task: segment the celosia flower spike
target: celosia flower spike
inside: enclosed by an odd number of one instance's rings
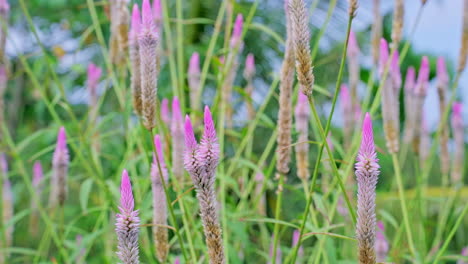
[[[138,211],[134,211],[134,201],[131,183],[127,171],[123,170],[121,179],[120,194],[120,204],[119,209],[120,213],[116,215],[116,226],[115,230],[117,234],[118,242],[118,250],[117,255],[124,264],[139,264],[139,256],[138,241],[140,220],[138,216]]]
[[[214,124],[210,110],[208,106],[205,106],[204,115],[204,132],[200,144],[199,160],[205,164],[207,173],[210,174],[214,174],[219,161],[219,147],[218,143],[215,129]]]
[[[394,89],[398,94],[401,87],[402,80],[401,75],[399,63],[399,54],[397,50],[394,51],[391,63],[391,71],[390,69],[391,76],[393,83]]]
[[[188,72],[189,76],[191,74],[199,74],[200,72],[200,59],[199,54],[198,52],[194,52],[191,57],[190,59]]]
[[[169,103],[168,99],[166,98],[164,98],[161,103],[161,118],[164,123],[166,123],[166,125],[169,125],[170,121]]]
[[[232,33],[231,40],[231,47],[235,47],[235,46],[240,44],[240,41],[243,29],[243,18],[242,14],[238,14],[236,18]]]
[[[185,123],[185,145],[187,150],[191,152],[195,151],[196,147],[197,149],[198,144],[195,137],[191,121],[189,116],[187,115],[186,114]]]
[[[255,62],[254,55],[251,53],[249,53],[246,58],[245,67],[245,75],[249,76],[253,76],[255,73]]]
[[[439,57],[437,60],[437,76],[438,82],[442,85],[447,85],[449,80],[449,79],[446,66],[445,63],[445,61],[443,57]]]
[[[41,163],[38,161],[36,161],[33,166],[33,186],[37,187],[40,183],[43,177],[43,172]]]
[[[348,48],[347,52],[348,56],[355,56],[359,55],[360,50],[358,44],[354,31],[350,31],[348,43]]]
[[[412,93],[415,86],[415,71],[414,67],[410,66],[407,71],[406,77],[405,80],[405,89],[406,93],[405,96],[409,94],[410,93]]]
[[[429,62],[427,56],[423,56],[418,76],[417,83],[415,89],[415,93],[419,95],[426,95],[428,86],[430,69],[429,68]]]
[[[138,5],[136,4],[134,4],[132,9],[131,24],[129,35],[130,38],[136,40],[140,31],[141,23],[141,17]]]
[[[377,224],[376,236],[375,249],[377,258],[377,262],[385,262],[389,248],[389,244],[384,234],[385,231],[384,228],[383,222],[379,221]]]
[[[383,76],[386,64],[388,60],[389,54],[388,48],[388,44],[386,40],[382,38],[380,42],[380,47],[379,66],[379,74],[382,79],[382,75]]]
[[[49,203],[53,207],[58,204],[63,205],[66,199],[67,193],[67,174],[69,162],[69,156],[67,146],[67,142],[65,128],[61,127],[58,132],[56,146],[53,156],[52,167],[53,165],[53,174],[51,180],[51,187]]]
[[[153,14],[149,0],[143,0],[142,5],[142,23],[143,27],[149,28],[154,27],[154,21]]]
[[[199,103],[199,101],[197,97],[200,89],[200,58],[198,52],[194,52],[191,57],[190,59],[188,71],[188,80],[190,92],[190,107],[195,110],[198,109]]]
[[[141,78],[140,61],[140,50],[138,41],[138,37],[140,33],[141,27],[141,18],[139,9],[137,4],[134,4],[132,12],[131,21],[131,25],[129,33],[129,55],[131,66],[131,81],[132,101],[134,109],[136,113],[141,116],[142,112]]]
[[[358,256],[360,264],[372,264],[376,263],[375,244],[375,227],[376,223],[375,210],[375,191],[379,169],[378,161],[376,153],[373,135],[372,122],[369,113],[366,113],[363,123],[361,145],[358,153],[355,173],[357,178],[358,189],[357,214],[356,234],[358,242]]]
[[[182,182],[183,178],[184,171],[183,167],[184,159],[183,161],[184,149],[183,139],[184,137],[183,118],[179,101],[177,97],[174,97],[172,103],[171,135],[172,137],[172,168],[174,177],[180,182]]]
[[[452,184],[459,184],[463,178],[462,174],[465,160],[464,135],[464,129],[462,111],[462,103],[458,102],[454,102],[452,110],[452,125],[453,135],[455,143],[455,147],[452,172],[451,173]]]
[[[162,20],[162,11],[161,4],[160,0],[154,0],[153,3],[152,9],[153,11],[153,15],[156,22],[157,20],[157,22]]]

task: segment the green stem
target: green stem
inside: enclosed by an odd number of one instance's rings
[[[279,175],[279,180],[277,192],[277,199],[275,213],[275,220],[280,220],[281,215],[281,211],[282,201],[284,189],[284,181],[285,175],[282,173],[278,173]],[[273,236],[274,240],[272,254],[272,264],[276,264],[276,257],[279,239],[279,230],[280,226],[278,222],[275,222]]]

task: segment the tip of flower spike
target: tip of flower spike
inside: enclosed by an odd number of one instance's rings
[[[151,8],[150,1],[148,0],[143,0],[142,7],[142,25],[146,27],[150,27],[151,28],[153,24],[153,16]]]
[[[249,53],[246,58],[246,62],[245,66],[247,71],[251,72],[255,71],[255,62],[254,55],[251,53]]]
[[[349,100],[350,96],[348,87],[345,83],[341,84],[340,89],[340,96],[341,100]]]
[[[163,121],[167,123],[170,119],[169,114],[169,102],[167,98],[164,98],[161,103],[161,117]]]
[[[200,63],[199,54],[198,52],[194,52],[191,57],[190,59],[189,68],[189,74],[197,74],[200,70]]]
[[[444,58],[443,57],[439,57],[437,60],[437,77],[439,81],[439,82],[446,83],[448,82],[448,75]]]
[[[208,106],[205,106],[204,111],[204,133],[205,137],[211,139],[215,139],[216,137],[216,133],[212,116],[210,110]]]
[[[384,229],[384,225],[382,221],[378,221],[377,224],[377,226],[383,233]]]
[[[174,261],[174,264],[180,264],[180,258],[178,257],[176,257]]]
[[[359,54],[359,48],[356,37],[354,31],[350,31],[350,33],[348,43],[348,55],[351,56],[355,56]]]
[[[405,81],[405,89],[408,91],[412,91],[414,87],[415,83],[415,70],[412,66],[408,68]]]
[[[243,16],[242,14],[238,14],[236,18],[235,23],[233,30],[233,37],[236,38],[240,38],[241,34],[242,34],[243,22]]]
[[[255,181],[259,182],[264,180],[264,176],[263,173],[259,172],[257,173],[256,173],[255,177]]]
[[[463,248],[461,252],[461,255],[464,256],[468,256],[468,246],[464,248]]]
[[[90,63],[88,66],[87,75],[89,81],[94,82],[98,81],[102,73],[102,69],[94,64],[95,63]]]
[[[369,154],[373,152],[374,152],[375,146],[374,147],[373,131],[372,122],[370,114],[367,112],[364,119],[362,129],[362,139],[361,143],[360,152],[363,153]]]
[[[6,68],[4,66],[0,66],[0,78],[5,78],[6,76]]]
[[[172,103],[172,113],[173,121],[176,122],[181,122],[182,120],[182,115],[181,110],[180,103],[177,97],[174,97]]]
[[[385,66],[388,60],[389,54],[388,48],[388,44],[386,40],[382,38],[380,42],[380,47],[379,66],[379,74],[382,76],[384,72]]]
[[[299,91],[298,98],[298,102],[301,102],[299,103],[304,104],[308,102],[308,98],[304,93],[300,92]]]
[[[419,71],[417,83],[417,92],[420,94],[425,94],[427,91],[427,84],[429,80],[429,76],[430,70],[429,65],[429,61],[427,57],[428,56],[423,56],[421,63],[421,65]]]
[[[162,163],[164,158],[162,150],[162,145],[160,137],[158,134],[154,136],[154,143],[156,151],[158,156],[158,160]]]
[[[292,246],[293,247],[295,247],[299,241],[300,237],[300,231],[296,229],[296,230],[293,231]]]
[[[461,102],[454,102],[452,107],[453,115],[456,116],[460,116],[460,118],[462,114],[462,110],[463,106]]]
[[[0,10],[3,10],[8,11],[10,8],[9,4],[7,0],[1,0],[0,3]]]
[[[121,180],[120,192],[121,196],[120,201],[120,207],[125,211],[133,211],[134,207],[134,201],[131,184],[127,170],[124,169],[122,173]]]
[[[135,4],[133,5],[131,21],[130,33],[136,35],[139,33],[141,24],[141,19],[140,12],[139,8],[137,4]]]
[[[186,116],[185,125],[185,144],[187,148],[187,150],[191,151],[195,149],[197,146],[197,141],[196,141],[192,125],[190,118],[187,114]]]
[[[393,54],[391,64],[391,71],[392,77],[398,89],[401,85],[401,76],[399,62],[399,55],[398,51],[394,50],[396,51]]]
[[[162,18],[162,13],[161,4],[160,0],[154,0],[153,3],[153,11],[154,19],[157,20],[161,20]]]
[[[62,125],[62,127],[60,127],[57,137],[57,143],[56,148],[62,150],[66,148],[66,139],[67,141],[65,129]]]
[[[43,176],[43,172],[41,163],[38,161],[36,161],[33,166],[33,185],[38,185],[41,180]]]

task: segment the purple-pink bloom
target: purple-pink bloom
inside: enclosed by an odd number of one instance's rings
[[[468,246],[466,247],[465,247],[462,249],[460,254],[462,255],[460,256],[466,257],[463,259],[467,259],[465,258],[468,257]],[[468,261],[466,261],[461,259],[457,261],[457,264],[468,264]]]
[[[437,79],[439,84],[444,86],[448,84],[449,80],[449,76],[448,75],[446,66],[445,61],[443,57],[439,57],[437,60]]]
[[[91,87],[95,88],[96,85],[100,78],[102,73],[102,69],[94,64],[95,63],[90,63],[88,66],[87,73],[87,77],[88,85],[91,89]]]
[[[200,74],[200,59],[199,54],[198,52],[194,52],[191,57],[189,62],[189,66],[188,73],[190,75],[196,75]]]
[[[235,47],[235,46],[240,44],[241,37],[243,28],[243,18],[242,14],[238,14],[235,21],[231,38],[231,47]]]
[[[298,99],[295,110],[296,126],[296,130],[301,131],[307,131],[308,119],[310,115],[310,109],[307,96],[301,92],[299,92],[298,95]]]
[[[300,231],[296,229],[296,230],[293,231],[292,242],[292,248],[296,247],[300,240]],[[301,245],[299,249],[297,254],[299,259],[303,259],[302,258],[304,254],[303,246]]]
[[[134,4],[133,6],[131,20],[129,35],[129,40],[132,44],[132,42],[136,42],[139,34],[140,33],[141,23],[141,17],[139,8],[137,4]]]
[[[463,106],[461,102],[454,102],[452,108],[452,123],[454,124],[463,126],[462,114],[462,110]]]
[[[200,142],[199,159],[201,162],[205,164],[207,173],[214,173],[219,161],[219,153],[220,151],[213,120],[209,107],[205,105],[204,116],[204,132]]]
[[[424,96],[426,95],[429,83],[429,72],[430,74],[429,62],[427,56],[423,56],[420,67],[416,86],[415,89],[415,94]]]
[[[251,53],[249,53],[246,58],[245,67],[245,75],[248,76],[253,76],[255,73],[255,62],[254,55]]]
[[[385,262],[389,248],[389,244],[386,238],[384,233],[385,231],[384,226],[382,221],[378,221],[377,224],[376,236],[375,249],[377,257],[377,262]]]
[[[388,60],[389,54],[388,48],[388,44],[386,40],[382,38],[380,42],[380,47],[379,66],[379,74],[382,79],[384,72],[386,64]]]
[[[153,0],[153,3],[152,7],[154,19],[158,22],[162,20],[162,11],[161,4],[160,0]]]
[[[347,52],[348,56],[352,57],[354,56],[358,56],[360,51],[356,37],[354,31],[350,31],[349,37],[348,46]]]
[[[180,258],[178,257],[177,256],[174,260],[174,264],[180,264]]]
[[[120,204],[119,209],[120,213],[116,215],[116,226],[115,230],[117,234],[118,242],[118,250],[117,254],[120,260],[125,264],[139,264],[139,256],[138,241],[140,220],[138,216],[138,210],[134,211],[134,201],[131,183],[127,171],[123,170],[121,179],[120,194]]]
[[[172,103],[171,133],[172,139],[172,167],[173,173],[177,180],[182,181],[184,172],[183,166],[184,162],[183,158],[184,156],[184,145],[183,143],[184,137],[183,118],[179,101],[177,97],[174,97]]]
[[[399,54],[397,50],[395,50],[392,57],[390,72],[392,80],[393,86],[394,86],[394,90],[398,92],[400,90],[401,86],[402,80],[399,63]]]
[[[38,187],[43,177],[43,172],[41,163],[38,161],[36,161],[33,166],[33,180],[32,182],[34,187]]]
[[[6,0],[0,0],[0,10],[4,12],[5,12],[9,11],[10,7],[8,1]]]
[[[410,66],[407,71],[406,77],[405,80],[405,86],[404,86],[407,96],[409,93],[413,93],[413,90],[415,86],[415,71],[414,67]]]
[[[145,30],[151,31],[155,30],[154,25],[154,19],[153,14],[149,0],[143,0],[142,5],[142,29]]]
[[[169,103],[168,99],[166,98],[164,98],[161,103],[161,118],[163,122],[167,125],[169,125],[170,121]]]
[[[57,137],[56,147],[53,156],[52,166],[53,168],[53,174],[51,180],[51,187],[49,203],[53,207],[58,204],[63,205],[66,199],[67,193],[67,178],[69,162],[69,155],[67,145],[67,141],[65,129],[63,125],[59,130]]]

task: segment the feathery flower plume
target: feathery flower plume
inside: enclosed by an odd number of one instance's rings
[[[440,116],[442,116],[445,112],[447,108],[446,97],[446,91],[448,90],[449,78],[446,67],[445,62],[443,57],[439,57],[437,61],[437,88],[439,100],[439,106]],[[450,168],[450,156],[448,151],[448,147],[449,135],[448,126],[444,125],[442,127],[440,138],[440,155],[441,169],[442,175],[448,175]]]
[[[419,143],[421,132],[421,125],[417,125],[422,123],[422,114],[423,106],[429,84],[429,71],[430,73],[428,57],[424,56],[422,60],[418,76],[418,79],[414,91],[414,106],[413,111],[414,109],[413,118],[414,128],[412,137],[414,152],[419,154]]]
[[[371,27],[372,27],[372,37],[371,35],[372,53],[373,63],[376,67],[377,66],[379,61],[379,52],[380,40],[382,37],[382,18],[380,14],[380,0],[373,0],[373,14],[374,20]]]
[[[7,35],[7,27],[9,16],[10,7],[8,1],[6,0],[1,0],[0,3],[0,20],[1,24],[0,31],[0,61],[2,65],[5,65],[5,51]]]
[[[349,82],[350,87],[351,101],[353,108],[359,104],[357,98],[357,87],[359,82],[360,76],[359,53],[360,52],[359,48],[354,31],[351,31],[349,37],[347,57],[348,62]]]
[[[468,56],[468,0],[464,0],[466,1],[463,1],[464,5],[463,14],[463,27],[461,44],[459,60],[458,67],[458,73],[459,73],[463,72],[466,66],[466,64]]]
[[[243,28],[243,23],[244,23],[242,14],[238,14],[235,21],[231,38],[231,43],[230,43],[232,48],[236,47],[238,45],[242,45],[241,43],[241,39]]]
[[[389,249],[389,244],[385,236],[384,231],[385,233],[384,225],[382,221],[377,222],[376,238],[375,245],[375,249],[377,258],[377,262],[385,262]]]
[[[277,159],[276,170],[283,175],[289,172],[289,165],[291,158],[291,151],[290,147],[292,139],[291,138],[292,116],[292,96],[294,77],[294,50],[292,36],[291,18],[289,15],[289,10],[286,5],[286,9],[285,9],[287,32],[286,43],[284,59],[282,64],[281,73],[279,108],[278,118]],[[282,186],[278,186],[278,190],[281,191]],[[307,39],[307,49],[308,47],[308,37]],[[306,55],[309,57],[310,52]]]
[[[397,50],[395,50],[395,52],[393,54],[390,66],[390,76],[392,80],[393,87],[396,92],[397,98],[402,84],[402,80],[400,68],[399,63],[399,54]]]
[[[151,169],[152,188],[153,196],[153,236],[155,243],[155,247],[158,260],[162,263],[166,260],[169,250],[168,235],[168,231],[166,227],[167,223],[167,202],[161,178],[167,183],[168,179],[168,172],[164,160],[160,136],[155,134],[154,141],[156,152],[153,158],[153,163]]]
[[[464,247],[461,252],[461,256],[468,257],[468,246],[466,247]],[[460,260],[459,261],[458,259],[457,264],[468,264],[468,261]]]
[[[403,23],[404,15],[404,5],[403,0],[396,0],[395,2],[394,17],[393,15],[392,34],[391,36],[392,40],[392,47],[393,47],[397,48],[400,41],[401,41],[404,21]]]
[[[360,264],[372,264],[376,263],[375,244],[375,228],[376,224],[375,207],[375,199],[376,195],[375,191],[379,173],[379,168],[377,156],[375,149],[373,134],[372,123],[369,113],[366,113],[362,129],[362,139],[355,166],[355,174],[357,178],[358,190],[357,199],[357,215],[356,234],[358,242],[358,256]]]
[[[0,153],[0,177],[2,177],[3,184],[2,189],[2,210],[1,214],[3,226],[8,228],[4,228],[4,236],[1,237],[6,240],[0,239],[0,248],[6,248],[12,246],[13,238],[14,227],[13,223],[10,223],[13,218],[14,214],[13,193],[10,180],[8,178],[8,165],[6,157],[4,153]],[[10,254],[6,253],[0,252],[0,263],[6,263],[5,260],[7,260]],[[3,244],[5,241],[5,245]]]
[[[123,169],[121,181],[120,192],[121,197],[119,209],[120,213],[116,214],[116,226],[115,230],[118,238],[118,250],[117,255],[124,264],[139,264],[139,250],[138,241],[140,220],[138,216],[138,210],[134,210],[134,200],[131,183],[127,171]]]
[[[415,71],[413,66],[408,68],[405,80],[404,91],[405,91],[404,95],[405,121],[405,129],[403,139],[404,144],[408,144],[412,141],[413,129],[414,125],[413,121],[414,109],[414,99],[415,77]]]
[[[346,84],[342,84],[340,88],[339,98],[343,115],[344,124],[343,126],[344,132],[344,136],[345,146],[349,146],[353,131],[353,125],[354,121],[353,114],[351,98],[348,87]]]
[[[158,33],[161,29],[160,25],[157,25],[163,22],[162,21],[162,14],[161,1],[159,0],[154,0],[153,3],[152,7],[153,15],[155,22],[156,27],[158,31]]]
[[[30,232],[32,232],[34,237],[36,237],[38,233],[39,229],[38,228],[38,214],[37,209],[38,205],[41,201],[42,193],[42,186],[41,182],[43,178],[43,172],[41,163],[38,161],[36,161],[33,166],[33,177],[32,184],[37,196],[38,200],[32,199],[31,202],[31,207],[30,228]]]
[[[462,175],[464,164],[464,158],[465,154],[464,151],[465,147],[464,140],[464,130],[463,123],[462,110],[463,106],[461,102],[454,102],[452,110],[452,125],[453,135],[455,143],[455,149],[454,158],[451,177],[452,181],[452,184],[457,184],[463,181]]]
[[[143,124],[148,130],[152,130],[155,126],[155,106],[157,91],[157,57],[156,53],[158,42],[157,34],[155,31],[155,27],[153,17],[149,0],[143,0],[142,7],[142,22],[140,32],[138,35],[138,40],[140,56],[142,101],[142,110]]]
[[[296,59],[296,65],[297,77],[301,87],[302,91],[307,97],[311,98],[314,81],[313,68],[310,53],[310,33],[308,25],[309,18],[306,6],[304,0],[291,0],[289,3],[289,8],[285,11],[290,13],[290,19],[287,15],[287,23],[291,23],[288,38],[291,38],[289,45],[294,45],[294,55],[287,59]],[[286,55],[285,60],[286,62]]]
[[[140,51],[138,39],[139,33],[140,35],[141,19],[140,12],[137,4],[134,4],[132,12],[131,23],[129,34],[129,55],[131,67],[131,82],[132,100],[135,112],[141,117],[142,111],[142,101],[141,80],[140,57]]]
[[[253,80],[255,73],[255,61],[254,57],[252,53],[249,53],[246,58],[244,73],[243,75],[247,82],[247,87],[246,85],[245,91],[248,97],[246,101],[248,116],[248,120],[252,120],[254,119],[256,114],[255,111],[253,104],[252,95],[253,97]]]
[[[126,50],[128,43],[128,26],[130,19],[129,11],[127,6],[128,2],[127,0],[110,0],[110,18],[111,26],[110,49],[110,57],[113,63],[121,67],[125,62],[126,56]]]
[[[194,52],[191,57],[190,59],[188,73],[188,80],[190,92],[190,105],[191,109],[196,110],[198,110],[198,106],[199,104],[197,100],[197,95],[200,89],[200,58],[198,52]]]
[[[171,133],[172,141],[172,162],[173,174],[176,179],[180,184],[182,182],[184,173],[183,166],[184,162],[183,158],[184,148],[183,141],[184,137],[183,118],[179,101],[177,97],[174,97],[172,103]]]
[[[399,82],[394,72],[394,70],[399,72],[399,68],[394,66],[392,62],[392,66],[390,72],[391,78],[387,78],[384,80],[384,84],[381,96],[382,96],[382,109],[384,125],[384,129],[387,147],[390,153],[394,153],[398,152],[399,148],[399,101],[398,96],[399,92],[399,88],[395,88],[398,83],[401,84],[401,76]],[[388,59],[388,46],[386,41],[382,38],[381,42],[380,65],[379,69],[380,71],[381,78],[383,78],[384,69]],[[398,57],[395,58],[398,60]],[[394,60],[392,57],[392,61]]]
[[[53,209],[58,205],[63,206],[65,202],[67,195],[67,178],[69,163],[69,155],[67,146],[67,142],[65,128],[61,127],[58,132],[57,139],[56,147],[53,155],[52,168],[53,172],[51,180],[51,189],[49,199],[49,204]]]
[[[185,145],[184,165],[191,177],[197,192],[197,198],[199,202],[200,210],[200,214],[202,219],[205,238],[208,249],[209,258],[211,264],[220,264],[225,263],[225,259],[222,238],[222,231],[218,217],[216,197],[214,187],[216,169],[219,159],[219,147],[212,117],[209,109],[206,105],[204,113],[204,131],[200,145],[196,141],[190,118],[186,115],[185,132]]]
[[[309,180],[309,158],[308,154],[309,150],[308,137],[308,122],[310,114],[309,104],[307,97],[303,93],[299,93],[298,97],[298,101],[296,105],[295,113],[296,129],[299,134],[298,139],[298,143],[295,147],[296,154],[297,170],[297,174],[300,179],[304,181]]]
[[[161,113],[160,111],[161,116],[161,120],[167,125],[168,125],[171,123],[169,107],[169,102],[167,98],[164,98],[161,102]]]
[[[300,239],[300,231],[296,229],[296,230],[293,231],[292,241],[292,245],[291,248],[295,248],[298,243]],[[303,258],[304,254],[303,246],[301,245],[298,252],[298,261],[297,259],[296,263],[301,263],[301,259]]]

